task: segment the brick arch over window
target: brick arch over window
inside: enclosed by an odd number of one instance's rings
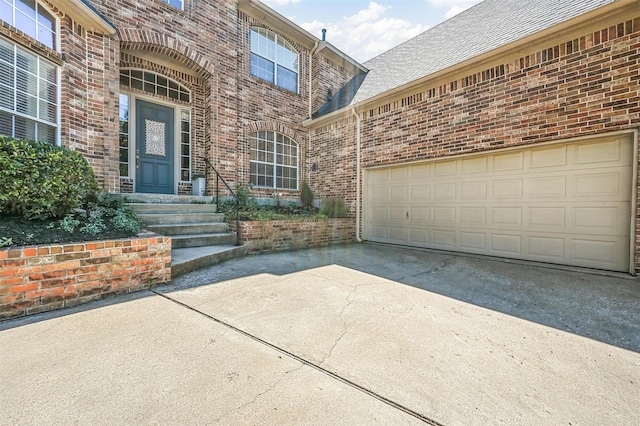
[[[282,123],[270,121],[259,121],[251,123],[247,126],[247,134],[254,133],[260,131],[271,131],[275,132],[280,133],[292,139],[300,145],[303,145],[306,140],[306,133],[295,130],[289,127]]]
[[[201,74],[208,75],[214,75],[214,64],[205,58],[181,40],[169,35],[142,29],[118,29],[118,35],[121,42],[120,46],[121,50],[140,51],[154,52],[170,58]]]

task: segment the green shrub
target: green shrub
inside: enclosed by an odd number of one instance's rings
[[[344,199],[337,197],[331,197],[323,200],[320,210],[320,214],[326,216],[330,218],[342,218],[347,217],[347,210]]]
[[[126,232],[127,234],[134,235],[138,233],[142,230],[143,224],[135,214],[131,208],[125,204],[125,200],[121,197],[107,195],[103,194],[94,202],[88,204],[85,209],[76,209],[57,222],[59,227],[69,233],[79,232],[92,236],[96,236],[108,229],[108,224],[113,230]]]
[[[251,196],[251,191],[254,185],[250,184],[246,186],[239,182],[235,191],[239,201],[241,209],[248,209],[257,208],[257,203],[254,197]],[[235,201],[232,202],[235,203]]]
[[[29,219],[55,217],[63,217],[74,209],[97,198],[98,185],[93,170],[80,153],[49,144],[34,141],[20,140],[0,136],[0,214],[21,215]]]
[[[314,196],[312,191],[310,187],[306,181],[302,183],[302,186],[300,199],[303,207],[309,207],[312,205]]]

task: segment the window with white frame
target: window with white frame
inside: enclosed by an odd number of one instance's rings
[[[164,3],[169,5],[175,8],[180,10],[184,10],[184,0],[162,0],[163,2]]]
[[[58,67],[44,60],[37,55],[0,38],[0,106],[0,134],[20,139],[37,140],[50,143],[56,143],[58,123]]]
[[[298,54],[290,44],[275,33],[263,28],[252,28],[251,33],[251,75],[259,78],[296,93],[298,92]]]
[[[191,180],[191,112],[185,108],[180,111],[180,180],[187,182]]]
[[[120,94],[119,97],[119,165],[120,177],[124,178],[129,177],[129,96],[125,94]]]
[[[250,181],[254,186],[261,187],[281,189],[289,189],[296,190],[298,186],[298,146],[296,142],[284,135],[270,131],[261,131],[251,135],[250,142],[250,149],[251,153],[250,162]]]
[[[168,78],[154,72],[131,69],[125,69],[120,71],[120,87],[129,87],[135,89],[142,90],[150,94],[163,96],[175,100],[179,100],[185,102],[190,102],[190,90],[182,85]]]
[[[43,6],[39,4],[34,0],[0,0],[0,15],[1,19],[24,33],[34,39],[57,51],[56,43],[57,29],[57,21],[51,13]]]

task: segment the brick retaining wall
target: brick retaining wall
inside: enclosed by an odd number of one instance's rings
[[[119,294],[143,289],[152,284],[164,283],[170,281],[171,271],[171,238],[151,234],[132,239],[110,240],[70,244],[39,246],[28,246],[16,248],[0,249],[0,319],[4,319],[58,309],[92,301]]]
[[[345,218],[343,219],[294,220],[259,221],[241,221],[239,225],[241,231],[240,236],[242,244],[248,247],[249,253],[255,253],[271,251],[280,251],[316,247],[338,244],[351,243],[355,241],[355,218]],[[230,227],[235,233],[236,221],[229,221]]]

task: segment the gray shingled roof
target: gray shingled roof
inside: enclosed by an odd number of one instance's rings
[[[447,68],[578,16],[597,8],[614,2],[616,0],[485,0],[448,20],[372,59],[364,64],[370,71],[350,104],[356,104],[392,89]]]

